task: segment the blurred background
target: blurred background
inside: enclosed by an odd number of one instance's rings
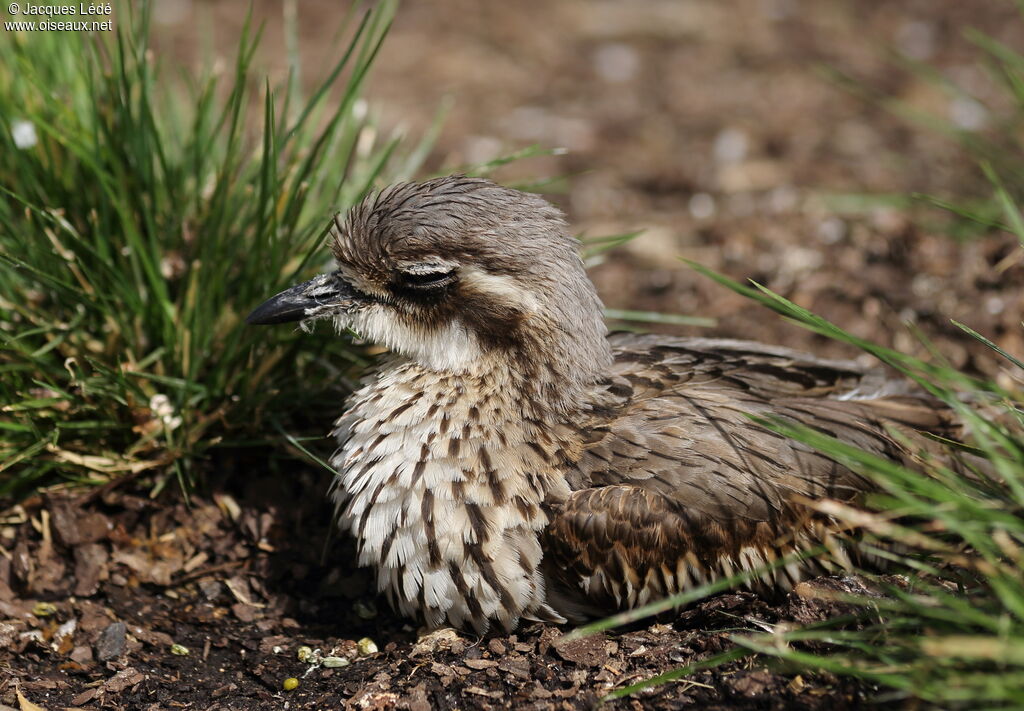
[[[971,33],[976,30],[1011,47],[1021,47],[1021,25],[1015,4],[1001,0],[658,0],[525,0],[514,3],[441,0],[403,3],[368,83],[367,100],[383,132],[421,136],[446,112],[425,169],[440,173],[486,162],[533,144],[566,152],[512,163],[496,175],[505,180],[566,176],[551,197],[566,210],[577,233],[592,237],[643,229],[643,235],[611,254],[592,274],[608,306],[715,317],[721,335],[778,341],[837,355],[845,348],[786,325],[690,271],[677,257],[695,260],[738,278],[753,278],[861,336],[919,354],[923,348],[905,324],[915,324],[956,365],[997,375],[992,355],[949,323],[950,317],[966,322],[1018,354],[1023,351],[1020,253],[1011,235],[985,235],[910,197],[918,192],[942,199],[991,194],[974,154],[964,150],[963,134],[999,133],[1014,119],[1006,92],[984,63]],[[312,86],[339,53],[337,30],[345,6],[323,0],[255,3],[255,18],[267,24],[257,62],[280,81],[290,68],[284,28],[295,13],[303,84]],[[230,62],[245,18],[237,3],[166,0],[156,6],[154,37],[158,49],[190,62]]]

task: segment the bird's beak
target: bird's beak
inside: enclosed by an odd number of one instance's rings
[[[267,300],[253,311],[246,319],[246,323],[252,325],[269,325],[327,316],[345,311],[354,304],[355,290],[336,272],[321,275],[309,281],[290,288]]]

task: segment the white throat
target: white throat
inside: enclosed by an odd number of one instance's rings
[[[339,330],[348,327],[367,340],[381,345],[418,363],[435,372],[465,373],[473,369],[483,356],[483,351],[477,338],[467,327],[457,320],[452,321],[442,328],[434,329],[410,326],[401,321],[383,305],[375,305],[358,312],[348,321],[337,323]]]

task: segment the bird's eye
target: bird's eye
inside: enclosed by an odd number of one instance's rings
[[[452,283],[455,279],[455,269],[444,269],[443,270],[403,271],[397,273],[397,280],[399,285],[410,289],[421,290],[437,289]]]

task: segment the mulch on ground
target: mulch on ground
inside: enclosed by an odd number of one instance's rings
[[[217,494],[185,503],[175,491],[153,501],[139,491],[110,489],[102,495],[51,492],[5,511],[0,527],[0,703],[19,709],[160,709],[391,709],[592,708],[605,693],[731,649],[730,635],[821,619],[835,612],[835,604],[819,600],[821,590],[863,588],[859,578],[819,579],[774,602],[743,592],[725,593],[670,617],[567,644],[558,641],[568,629],[532,623],[513,634],[481,638],[445,631],[424,637],[372,595],[369,573],[352,568],[352,550],[345,541],[326,546],[331,516],[324,500],[296,495],[312,486],[310,481],[290,485],[254,482],[245,495]],[[743,660],[613,702],[610,708],[861,708],[878,694],[877,688],[826,674],[800,677]],[[299,680],[293,691],[283,689],[288,678]]]

